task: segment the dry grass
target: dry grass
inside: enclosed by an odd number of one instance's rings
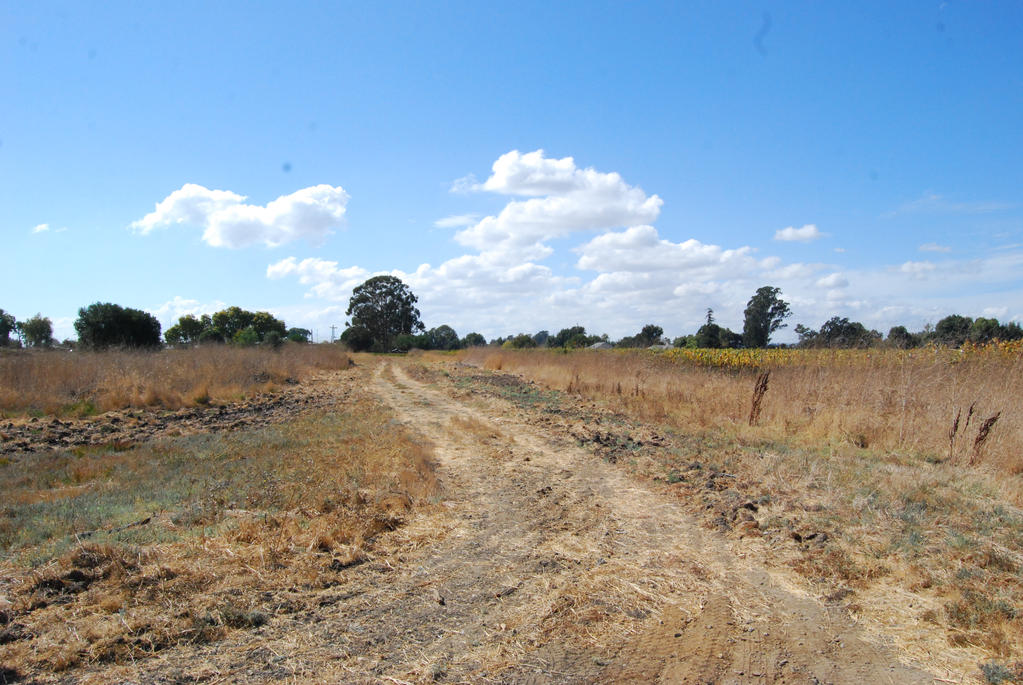
[[[771,366],[768,385],[756,371],[731,371],[672,362],[650,353],[473,350],[464,354],[474,364],[519,374],[542,385],[586,398],[634,421],[659,425],[672,438],[670,449],[657,449],[629,460],[640,475],[667,482],[680,498],[713,517],[748,500],[757,504],[753,529],[761,535],[797,546],[798,554],[789,563],[818,586],[822,595],[843,598],[851,591],[850,610],[887,629],[904,622],[939,626],[950,644],[976,650],[990,658],[1019,659],[1023,653],[1023,440],[1021,429],[1023,371],[1019,357],[981,357],[954,363],[924,356],[865,354],[857,363],[790,365]],[[707,472],[732,473],[720,502],[706,488]],[[908,606],[893,601],[892,588],[911,599]],[[702,462],[702,470],[688,471],[693,462]]]
[[[244,395],[271,390],[280,385],[301,380],[315,370],[347,368],[349,356],[339,346],[289,344],[277,350],[216,345],[151,352],[115,351],[97,352],[29,351],[0,351],[0,417],[27,413],[81,416],[115,409],[156,406],[171,409],[239,399]]]
[[[439,491],[428,447],[399,426],[387,409],[361,392],[353,381],[337,411],[304,414],[288,424],[226,433],[172,438],[125,450],[103,448],[83,457],[69,453],[39,454],[20,460],[17,469],[0,467],[0,490],[5,493],[0,519],[5,527],[0,537],[0,662],[22,675],[46,675],[97,664],[130,663],[177,645],[216,641],[236,630],[253,630],[277,616],[305,609],[299,590],[335,585],[346,568],[372,558],[374,537],[401,526],[415,507],[431,501]]]
[[[520,373],[547,386],[594,399],[611,401],[641,419],[666,422],[688,430],[726,429],[740,433],[752,417],[751,404],[760,371],[770,371],[770,385],[757,406],[756,436],[798,440],[813,446],[841,444],[930,458],[986,464],[1007,475],[1023,475],[1023,392],[1023,354],[974,354],[964,359],[925,350],[820,353],[805,357],[806,362],[782,363],[762,369],[728,370],[674,361],[660,354],[580,351],[567,354],[551,351],[513,351],[478,348],[464,352],[466,358],[487,368]],[[958,412],[964,412],[973,406],[973,423],[960,426],[950,451],[949,433]]]

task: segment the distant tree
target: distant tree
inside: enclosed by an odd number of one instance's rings
[[[522,333],[510,338],[503,343],[502,347],[515,349],[536,348],[537,344],[532,336],[526,333]]]
[[[637,337],[639,337],[647,347],[653,345],[662,343],[663,328],[652,324],[648,324],[643,327]]]
[[[236,332],[231,341],[233,344],[246,347],[253,346],[260,342],[260,336],[254,327],[251,325]]]
[[[55,341],[52,336],[53,329],[51,320],[37,313],[34,317],[17,324],[22,337],[27,347],[51,347]]]
[[[475,332],[471,332],[465,336],[465,337],[462,341],[462,348],[485,346],[487,343],[485,337],[480,334]]]
[[[343,331],[338,341],[356,353],[369,350],[373,345],[373,337],[369,330],[362,326],[350,326]]]
[[[393,338],[391,350],[397,350],[402,352],[406,352],[412,349],[428,350],[432,349],[430,336],[427,332],[420,334],[401,334]]]
[[[839,348],[862,347],[868,347],[880,340],[881,335],[878,331],[868,330],[861,322],[851,322],[848,318],[835,316],[824,323],[816,337],[817,346]]]
[[[537,347],[541,347],[545,346],[550,338],[550,333],[545,330],[541,330],[532,336],[535,343]]]
[[[919,337],[909,332],[905,326],[900,325],[890,328],[886,340],[889,346],[901,349],[906,349],[914,347],[919,344]]]
[[[442,325],[431,329],[426,333],[429,340],[429,348],[436,350],[452,350],[459,349],[461,345],[460,340],[455,330],[447,325]]]
[[[285,337],[289,342],[304,343],[308,343],[312,335],[312,331],[308,329],[292,327],[288,329]]]
[[[714,349],[723,347],[721,339],[722,328],[713,322],[710,316],[708,316],[708,322],[701,326],[695,335],[695,346],[699,348],[705,348]]]
[[[979,317],[972,322],[969,332],[968,338],[971,342],[979,344],[987,343],[1000,338],[1001,333],[1003,328],[995,318],[989,318]]]
[[[6,347],[11,345],[10,333],[17,331],[17,322],[14,316],[0,309],[0,347]]]
[[[275,349],[280,348],[286,339],[276,330],[269,330],[263,337],[259,344]]]
[[[1018,322],[1010,322],[1010,323],[1002,325],[999,334],[999,339],[1003,341],[1011,341],[1023,339],[1023,329]]]
[[[259,337],[260,342],[265,342],[267,334],[274,333],[282,340],[287,334],[287,328],[285,322],[264,311],[258,311],[253,315],[251,325]]]
[[[748,303],[744,313],[743,341],[746,347],[755,348],[766,347],[772,334],[779,329],[785,327],[783,320],[791,315],[788,303],[779,298],[780,289],[776,287],[764,286],[757,290]]]
[[[214,329],[216,329],[223,339],[230,342],[233,341],[240,331],[253,325],[255,317],[255,314],[236,306],[232,306],[212,314],[211,322]]]
[[[548,347],[564,347],[568,346],[568,342],[574,338],[581,335],[585,337],[586,333],[585,328],[581,326],[572,326],[574,327],[562,329],[554,336],[548,340]]]
[[[179,317],[177,323],[169,328],[164,333],[164,339],[169,344],[193,344],[199,342],[200,338],[204,331],[212,328],[212,322],[209,315],[203,315],[202,320],[193,315],[189,314]]]
[[[80,346],[91,349],[105,349],[111,347],[140,348],[157,348],[161,346],[161,325],[155,317],[147,312],[110,303],[95,303],[86,307],[80,308],[74,326],[77,333]]]
[[[971,318],[959,315],[950,315],[938,321],[934,329],[934,338],[937,343],[954,347],[959,347],[968,339],[973,322]]]
[[[409,287],[398,278],[384,275],[371,278],[355,288],[346,313],[351,319],[351,325],[362,327],[369,331],[373,341],[373,349],[382,351],[390,349],[396,336],[424,330],[419,311],[415,305],[418,300]]]

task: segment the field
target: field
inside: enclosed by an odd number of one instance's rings
[[[286,347],[279,352],[219,347],[141,355],[18,354],[0,357],[0,681],[65,682],[742,682],[1023,682],[1023,479],[1019,350],[1008,348],[866,352],[560,352],[481,349],[394,357],[344,354],[332,346]]]

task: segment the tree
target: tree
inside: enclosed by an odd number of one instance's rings
[[[881,335],[878,331],[868,330],[861,322],[851,322],[848,318],[835,316],[822,325],[819,332],[808,328],[800,324],[796,326],[795,331],[799,337],[799,346],[804,347],[826,347],[835,348],[868,347],[873,345],[881,339]]]
[[[50,319],[43,317],[38,312],[35,316],[18,324],[19,331],[24,339],[26,346],[33,347],[51,347],[54,341],[52,335],[52,323]]]
[[[917,346],[919,342],[918,336],[909,332],[905,326],[899,325],[890,328],[886,341],[891,346],[900,349],[906,349]]]
[[[291,342],[302,343],[308,343],[312,335],[312,331],[308,329],[294,327],[287,330],[286,339]]]
[[[86,307],[80,308],[74,325],[80,346],[97,350],[112,347],[143,348],[159,347],[161,343],[161,325],[155,317],[146,312],[109,303],[95,303]]]
[[[212,322],[209,315],[205,315],[200,319],[190,314],[179,317],[178,322],[169,328],[164,333],[164,338],[168,344],[193,344],[199,342],[201,337],[204,332],[212,327]]]
[[[556,335],[548,339],[548,346],[553,348],[564,347],[568,346],[569,341],[579,336],[586,336],[585,328],[581,326],[574,326],[572,327],[563,329]]]
[[[10,333],[17,331],[17,322],[14,316],[0,309],[0,347],[6,347],[11,344]]]
[[[472,331],[471,333],[467,334],[462,341],[462,348],[486,346],[487,342],[485,337],[480,334]]]
[[[1003,328],[995,318],[989,318],[979,317],[973,321],[968,335],[970,342],[981,344],[990,342],[1001,337],[1001,333]]]
[[[759,288],[749,301],[744,313],[743,341],[746,347],[755,348],[766,347],[772,334],[779,329],[785,327],[783,320],[791,315],[788,303],[779,298],[780,289],[776,287],[764,286]]]
[[[373,337],[369,330],[362,326],[350,326],[343,331],[339,338],[339,342],[355,352],[361,352],[369,350],[373,344]]]
[[[361,327],[368,331],[372,339],[372,348],[378,351],[391,350],[395,336],[426,330],[420,319],[420,313],[415,305],[418,299],[407,285],[396,277],[385,275],[371,278],[354,289],[346,314],[351,318],[351,327]]]
[[[533,338],[533,337],[525,333],[514,336],[503,343],[502,347],[514,349],[524,349],[537,347],[537,344]]]
[[[254,313],[251,325],[258,336],[260,342],[264,342],[268,334],[275,333],[279,341],[284,338],[288,332],[284,321],[278,319],[269,313],[264,311]]]
[[[233,341],[239,332],[253,325],[255,317],[254,313],[242,309],[236,306],[232,306],[213,314],[211,322],[213,327],[225,341]]]
[[[545,347],[550,337],[550,333],[546,330],[541,330],[532,336],[535,343],[537,347]]]
[[[950,315],[938,321],[934,329],[934,337],[938,343],[954,347],[959,347],[968,339],[973,322],[969,317],[958,315]]]
[[[455,330],[447,325],[442,325],[428,331],[427,335],[429,342],[429,349],[438,350],[455,350],[460,348],[461,344],[458,336]]]

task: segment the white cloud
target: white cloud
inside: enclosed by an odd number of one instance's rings
[[[931,242],[932,243],[926,243],[919,246],[918,250],[922,252],[927,252],[948,253],[952,251],[951,247]]]
[[[839,289],[848,287],[849,283],[848,279],[841,273],[836,272],[821,278],[816,281],[815,286],[820,288],[835,289]]]
[[[923,279],[936,269],[936,264],[926,261],[918,262],[912,261],[908,261],[899,266],[899,271],[915,279]]]
[[[389,272],[405,281],[418,297],[424,323],[429,327],[447,323],[463,335],[473,329],[489,337],[576,325],[615,337],[634,334],[647,322],[663,326],[669,336],[693,332],[704,322],[706,307],[712,307],[720,324],[741,331],[743,309],[758,286],[778,286],[794,311],[793,323],[818,324],[833,316],[847,316],[879,331],[901,323],[914,330],[953,311],[975,312],[1004,303],[987,295],[963,295],[981,282],[990,285],[983,292],[1018,292],[1023,251],[1005,249],[978,260],[919,261],[881,265],[859,270],[836,264],[788,263],[773,255],[760,256],[749,246],[717,246],[686,238],[670,239],[666,230],[651,225],[660,215],[661,199],[625,182],[618,174],[578,167],[572,158],[546,159],[540,150],[524,154],[512,151],[495,162],[487,181],[464,180],[465,189],[511,195],[502,212],[477,220],[469,214],[439,220],[456,229],[455,242],[473,248],[435,265],[423,263],[413,270]],[[268,278],[297,280],[306,290],[308,314],[322,325],[339,324],[352,289],[375,272],[327,259],[288,257],[267,267]],[[824,237],[813,225],[790,229],[808,236]],[[572,250],[558,238],[584,236]],[[795,340],[791,328],[779,334],[778,341]],[[1005,316],[1021,316],[1019,311],[1010,305]]]
[[[204,303],[197,300],[177,296],[150,311],[164,324],[164,328],[177,322],[180,317],[187,315],[200,316],[204,314],[211,314],[227,307],[226,303],[218,300]]]
[[[46,223],[42,223],[37,225],[31,229],[31,233],[35,234],[45,232],[50,230],[50,225]]]
[[[316,258],[309,258],[299,261],[294,257],[289,257],[267,267],[266,277],[272,279],[280,279],[289,276],[296,276],[301,284],[311,286],[309,294],[321,298],[331,300],[347,300],[352,289],[370,276],[368,271],[360,267],[339,268],[338,262]]]
[[[654,227],[647,225],[630,227],[622,232],[611,232],[597,237],[575,250],[581,254],[577,265],[579,269],[607,272],[643,272],[670,270],[683,280],[710,280],[724,277],[738,270],[755,270],[758,264],[751,256],[752,250],[749,246],[733,250],[727,250],[692,239],[677,243],[661,239]]]
[[[662,201],[657,195],[648,196],[639,188],[627,185],[618,173],[601,173],[592,168],[578,169],[571,157],[555,160],[544,158],[542,149],[523,155],[516,150],[503,155],[493,164],[493,174],[482,184],[477,184],[476,189],[515,195],[535,196],[527,200],[510,201],[497,216],[488,216],[476,224],[457,233],[455,237],[459,243],[482,250],[527,250],[534,256],[536,245],[579,231],[590,231],[649,223],[659,216]]]
[[[964,202],[952,201],[939,194],[931,192],[925,192],[920,198],[905,203],[896,209],[885,213],[884,216],[889,218],[900,215],[907,214],[929,213],[934,214],[986,214],[1013,208],[1015,206],[1011,203],[978,201]]]
[[[319,244],[338,227],[343,225],[349,196],[340,186],[335,187],[324,184],[308,187],[278,198],[264,206],[245,204],[246,197],[229,191],[211,190],[196,184],[186,184],[156,205],[155,210],[131,224],[131,228],[145,235],[156,229],[185,224],[204,227],[203,240],[211,246],[237,248],[261,243],[269,247],[275,247],[300,239],[305,239],[314,244]]]
[[[773,239],[777,241],[794,242],[811,242],[826,236],[813,224],[807,224],[798,229],[792,226],[776,231]]]
[[[476,223],[480,218],[478,214],[465,214],[463,215],[455,215],[442,218],[433,222],[435,227],[442,228],[454,228],[470,226]]]

